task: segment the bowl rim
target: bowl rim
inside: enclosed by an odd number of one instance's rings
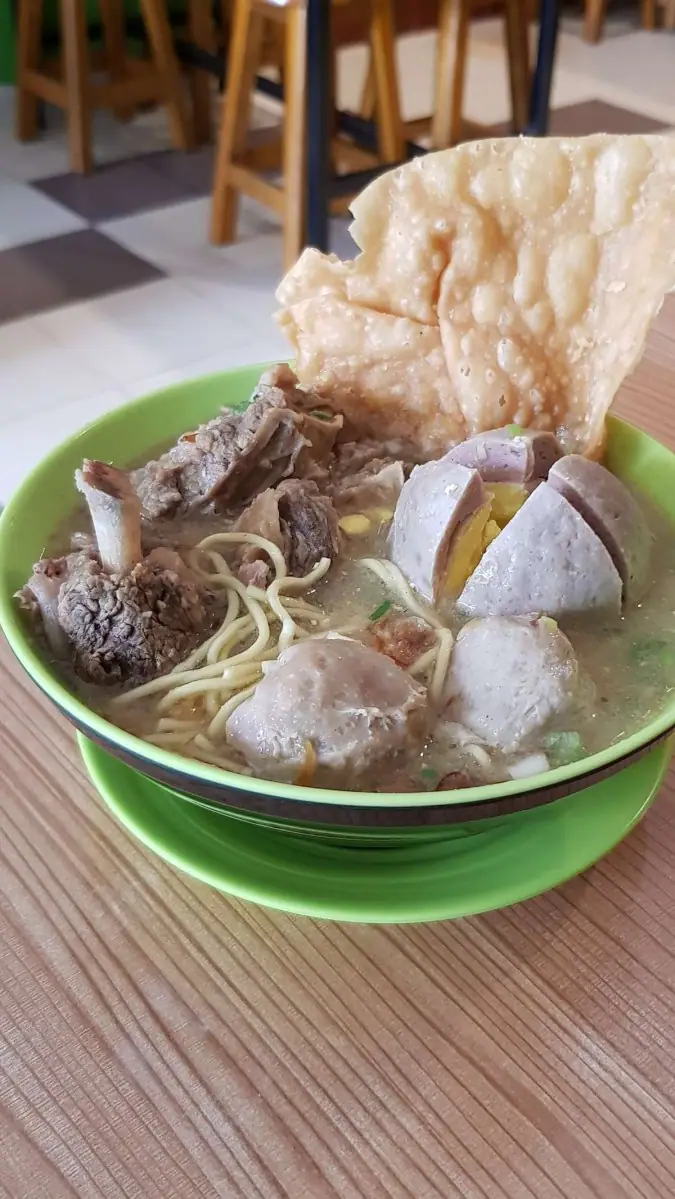
[[[43,659],[37,644],[33,644],[18,605],[3,582],[8,570],[8,554],[13,526],[22,509],[40,489],[41,476],[74,447],[74,443],[91,430],[103,431],[146,405],[157,404],[198,382],[203,386],[254,370],[263,371],[270,364],[254,364],[179,382],[137,398],[115,408],[81,428],[60,443],[36,464],[12,495],[0,515],[0,626],[14,655],[38,688],[75,722],[139,758],[189,781],[190,777],[214,785],[265,796],[270,799],[284,798],[307,803],[359,808],[420,808],[473,804],[518,796],[537,790],[545,790],[598,771],[631,756],[675,727],[675,715],[667,707],[635,733],[579,761],[522,779],[448,791],[400,793],[357,792],[307,787],[240,774],[187,758],[143,740],[105,719],[76,697]],[[663,453],[675,457],[666,447],[629,422],[608,415],[609,425],[625,429]]]

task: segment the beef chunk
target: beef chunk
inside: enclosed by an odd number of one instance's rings
[[[270,540],[283,552],[290,575],[304,577],[323,557],[334,558],[339,551],[339,536],[337,515],[330,500],[321,495],[316,484],[311,481],[287,480],[276,488],[267,490],[257,497],[238,521],[236,527],[237,532],[251,532]],[[245,546],[241,553],[240,579],[246,583],[253,581],[256,586],[266,586],[271,574],[263,551],[253,546]],[[264,565],[264,574],[259,568],[252,573],[249,567]]]
[[[332,483],[336,484],[367,469],[372,473],[376,469],[390,463],[399,462],[403,464],[406,474],[416,464],[419,459],[409,445],[400,439],[377,441],[364,439],[357,441],[343,441],[336,446],[331,472]]]
[[[354,473],[346,475],[329,486],[329,493],[338,511],[343,515],[362,512],[375,508],[391,509],[392,514],[405,481],[403,464],[399,461],[376,458]]]
[[[166,672],[181,661],[204,638],[213,621],[214,608],[212,599],[186,569],[175,571],[153,557],[154,552],[123,575],[110,574],[90,558],[71,573],[60,589],[58,601],[58,620],[73,651],[75,668],[81,676],[95,683],[144,681]]]
[[[29,612],[35,623],[37,632],[43,635],[52,654],[57,658],[65,658],[68,653],[68,641],[59,621],[58,604],[61,588],[71,574],[86,567],[87,563],[92,560],[92,553],[86,550],[60,557],[42,559],[34,565],[32,574],[27,584],[15,595],[23,609]]]
[[[156,520],[160,518],[174,516],[181,508],[183,497],[180,489],[181,467],[180,462],[174,462],[170,456],[175,451],[170,451],[159,460],[150,462],[131,473],[131,480],[141,502],[143,515],[149,520]]]
[[[296,377],[288,367],[279,366],[261,376],[248,407],[241,413],[225,409],[219,416],[185,435],[166,453],[132,473],[132,481],[142,503],[144,516],[149,520],[180,515],[206,508],[219,511],[235,510],[264,490],[293,475],[323,480],[327,479],[327,464],[343,422],[341,416],[329,414],[324,421],[311,412],[320,406],[316,397],[298,387]]]
[[[370,645],[375,649],[391,658],[397,665],[408,668],[435,644],[435,633],[427,624],[420,620],[395,611],[386,614],[372,625],[369,634]]]
[[[149,520],[205,508],[223,509],[245,500],[293,473],[300,452],[309,443],[300,430],[301,420],[291,409],[278,406],[272,397],[261,395],[241,414],[226,410],[217,417],[184,437],[161,458],[132,473],[132,482],[143,503],[144,514]]]
[[[292,480],[284,484],[278,489],[280,518],[285,537],[284,552],[290,574],[302,578],[323,558],[334,558],[339,553],[339,537],[337,516],[330,500],[320,495],[316,485],[308,482],[304,483]]]

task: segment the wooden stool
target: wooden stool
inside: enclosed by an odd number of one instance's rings
[[[469,29],[473,11],[472,0],[441,0],[439,14],[436,49],[434,110],[431,118],[422,118],[406,124],[406,134],[413,139],[430,134],[431,149],[442,149],[456,144],[468,136],[481,135],[482,129],[466,122],[462,116],[468,49]],[[530,80],[527,17],[527,0],[505,0],[504,11],[513,129],[519,132],[525,127],[528,113]],[[367,118],[372,117],[375,109],[373,82],[373,63],[371,58],[365,80],[360,112]]]
[[[235,241],[238,199],[242,192],[275,211],[283,221],[285,267],[290,267],[303,248],[304,218],[306,67],[306,14],[304,0],[234,0],[222,120],[218,142],[212,199],[211,239],[216,245]],[[265,20],[281,22],[283,34],[283,57],[284,115],[281,160],[283,187],[276,186],[261,177],[260,170],[272,167],[273,161],[269,154],[245,151],[255,79],[262,61]],[[392,0],[368,0],[370,11],[370,35],[374,88],[377,99],[379,155],[382,161],[400,161],[404,152],[404,138],[399,106],[395,61],[395,39],[392,15]],[[363,167],[365,152],[354,147],[354,155]]]
[[[180,69],[175,53],[164,0],[139,0],[151,53],[151,62],[142,62],[126,57],[122,0],[99,0],[104,43],[104,62],[110,78],[104,82],[94,82],[90,75],[96,60],[88,44],[83,0],[60,0],[61,54],[55,65],[41,62],[43,0],[18,0],[16,112],[15,116],[16,136],[21,140],[30,140],[37,135],[37,100],[41,99],[66,110],[71,165],[74,172],[85,173],[92,169],[91,112],[96,107],[110,108],[123,118],[131,115],[139,103],[162,101],[166,107],[173,144],[177,149],[190,149],[193,143],[191,120]]]
[[[607,4],[607,0],[586,0],[585,7],[583,30],[583,37],[587,42],[596,43],[600,40],[603,32]],[[641,24],[643,29],[652,30],[656,28],[656,0],[641,0]],[[663,29],[675,29],[675,0],[661,0],[664,11],[663,16]]]

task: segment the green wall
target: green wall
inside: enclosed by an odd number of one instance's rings
[[[0,0],[0,84],[13,82],[14,70],[14,33],[10,10],[11,0]]]

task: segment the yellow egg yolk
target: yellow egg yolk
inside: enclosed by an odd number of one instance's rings
[[[524,503],[527,496],[527,491],[522,485],[513,483],[494,483],[489,486],[489,493],[492,497],[491,516],[492,520],[496,522],[500,529],[504,527]]]
[[[476,567],[486,546],[485,536],[488,524],[494,523],[489,519],[491,506],[488,501],[461,523],[453,536],[446,571],[444,592],[452,597],[460,593],[467,579]]]

